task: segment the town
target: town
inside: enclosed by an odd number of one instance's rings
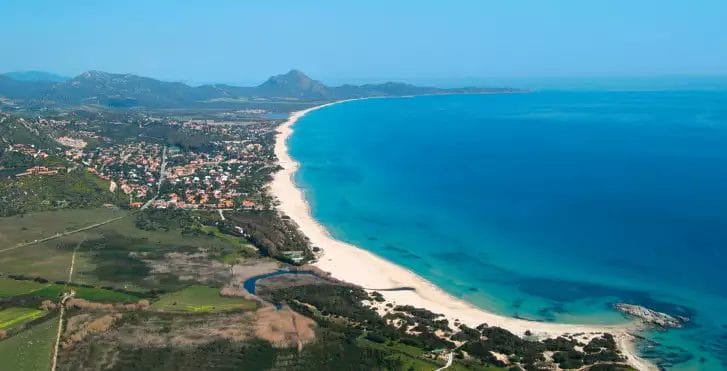
[[[25,168],[10,165],[21,170],[12,175],[19,177],[30,175],[52,175],[62,171],[83,169],[108,182],[108,192],[122,193],[128,201],[121,207],[140,208],[148,203],[147,207],[161,209],[171,208],[192,209],[258,209],[270,206],[270,200],[262,191],[262,186],[276,165],[275,158],[269,146],[262,145],[271,141],[276,121],[260,119],[231,120],[197,119],[178,120],[169,118],[162,119],[146,116],[141,119],[130,115],[125,122],[117,122],[109,125],[122,127],[141,125],[141,132],[131,136],[124,136],[126,130],[108,128],[102,120],[64,116],[56,119],[17,120],[52,135],[54,147],[42,148],[33,143],[14,143],[8,149],[22,158],[32,158]],[[49,151],[62,158],[63,166],[36,165],[37,161],[49,158]],[[166,138],[144,135],[145,131],[168,134]],[[187,138],[204,138],[191,144]],[[264,114],[259,109],[254,114]],[[226,112],[225,117],[233,116]]]

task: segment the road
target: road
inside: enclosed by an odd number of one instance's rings
[[[64,294],[60,302],[60,310],[58,328],[55,345],[53,351],[53,356],[51,368],[51,371],[55,371],[57,367],[57,360],[60,341],[61,336],[63,327],[63,320],[65,309],[65,305],[66,301],[74,296],[73,292],[69,293],[64,293]]]
[[[451,351],[448,355],[448,357],[446,365],[434,371],[440,371],[444,370],[448,368],[452,365],[453,361],[454,353],[452,352]]]
[[[167,163],[166,158],[167,147],[164,145],[162,155],[162,161],[159,174],[159,178],[157,184],[157,189],[155,195],[142,206],[141,211],[147,208],[158,198],[165,175],[165,171]]]
[[[65,292],[60,302],[60,310],[58,328],[56,339],[53,351],[53,357],[52,362],[51,371],[55,371],[57,367],[57,361],[60,342],[63,326],[63,321],[65,310],[65,304],[67,300],[72,298],[75,294],[72,289],[70,292]],[[76,253],[79,248],[83,242],[83,240],[81,240],[74,249],[69,270],[68,278],[67,283],[68,281],[69,285],[72,280],[73,273],[75,262]]]
[[[67,282],[69,285],[72,281],[72,277],[75,263],[76,254],[81,245],[85,240],[85,238],[79,242],[76,246],[73,251],[71,262],[69,269],[68,277]]]

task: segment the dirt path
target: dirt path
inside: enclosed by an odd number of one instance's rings
[[[60,302],[60,310],[58,328],[55,344],[53,350],[53,356],[52,360],[51,371],[55,371],[57,366],[57,361],[60,342],[62,332],[63,328],[63,321],[65,310],[65,302],[69,299],[74,296],[74,292],[65,292]],[[71,262],[69,269],[68,278],[67,283],[70,284],[72,280],[73,272],[75,264],[75,259],[77,251],[85,240],[81,240],[76,246],[73,251]]]
[[[73,251],[72,256],[71,263],[69,269],[68,277],[67,282],[69,285],[72,281],[72,278],[75,262],[76,255],[77,251],[85,240],[85,238],[84,238],[77,244]]]

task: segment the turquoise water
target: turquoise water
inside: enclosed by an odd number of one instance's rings
[[[314,111],[300,119],[289,142],[292,157],[302,163],[295,182],[304,190],[314,215],[336,238],[353,243],[409,268],[453,294],[494,312],[536,320],[593,323],[617,323],[626,320],[611,308],[617,302],[640,304],[659,311],[692,317],[690,328],[662,333],[648,333],[641,345],[643,353],[667,369],[727,369],[727,222],[727,91],[693,92],[552,92],[526,94],[438,96],[353,101]]]

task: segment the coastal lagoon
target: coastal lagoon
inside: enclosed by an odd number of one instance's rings
[[[429,96],[351,101],[313,111],[299,119],[288,143],[291,156],[301,164],[294,181],[304,192],[314,217],[335,237],[368,250],[414,271],[452,294],[492,312],[534,320],[575,323],[616,324],[627,320],[613,309],[614,303],[630,303],[693,319],[687,329],[648,333],[640,345],[642,354],[669,369],[727,369],[727,251],[727,91],[598,92],[545,91],[525,94]]]

